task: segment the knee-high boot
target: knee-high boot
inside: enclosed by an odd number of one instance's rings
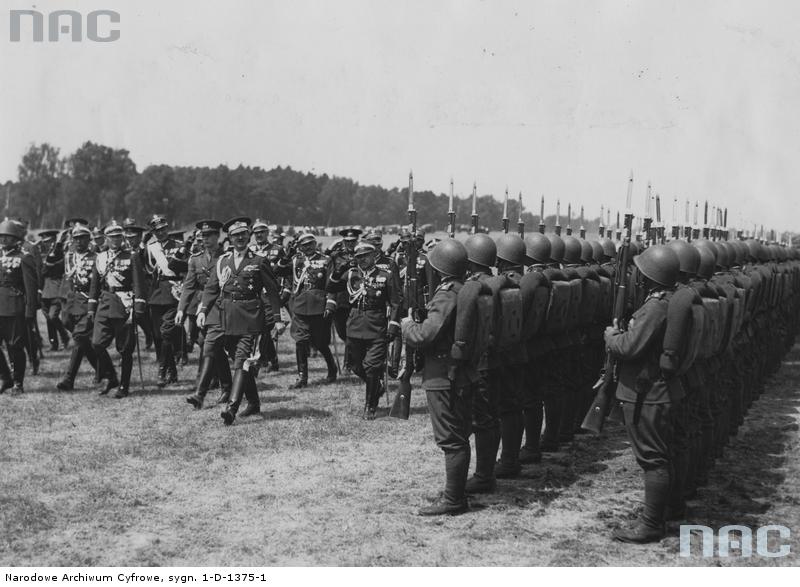
[[[521,467],[519,461],[519,454],[523,431],[523,425],[522,414],[519,412],[509,412],[501,415],[500,419],[501,427],[502,448],[499,462],[495,467],[495,476],[500,479],[517,477],[521,471]]]
[[[331,383],[336,381],[338,373],[338,369],[334,358],[329,346],[325,346],[319,349],[326,363],[327,369],[327,375],[325,381],[327,383]]]
[[[298,377],[297,381],[289,388],[296,389],[306,387],[308,383],[308,366],[309,346],[307,342],[298,342],[296,345],[296,354]]]
[[[562,406],[563,402],[562,398],[556,395],[547,395],[544,399],[544,411],[545,429],[541,444],[541,448],[542,452],[554,452],[558,450],[559,446],[559,433],[561,421]]]
[[[124,353],[121,358],[121,369],[120,384],[118,389],[114,396],[115,398],[120,399],[128,396],[129,394],[130,382],[133,365],[133,357],[132,353]]]
[[[200,373],[195,393],[185,398],[187,402],[197,409],[201,409],[209,387],[210,382],[215,370],[214,356],[203,356],[200,366]]]
[[[244,410],[241,412],[240,417],[245,417],[259,413],[260,413],[260,399],[258,393],[256,381],[254,376],[248,371],[244,371],[245,383],[244,394],[248,403]]]
[[[85,354],[82,346],[78,345],[73,348],[70,357],[68,365],[67,372],[62,380],[55,386],[62,391],[71,391],[74,387],[74,382],[78,372],[80,364]]]
[[[219,352],[214,359],[215,370],[215,374],[219,381],[220,387],[220,394],[217,400],[216,404],[224,404],[228,402],[230,397],[232,385],[232,379],[229,362],[227,356],[224,352]]]
[[[474,475],[467,481],[465,491],[468,493],[492,493],[496,488],[495,464],[499,442],[500,433],[497,428],[475,430],[475,439],[476,465]]]
[[[220,414],[225,425],[231,425],[234,421],[247,385],[247,377],[243,369],[239,368],[234,371],[233,378],[230,403],[229,401],[227,408]]]

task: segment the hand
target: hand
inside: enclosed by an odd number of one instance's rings
[[[199,312],[196,317],[196,321],[198,328],[202,328],[201,329],[205,327],[206,319],[206,314],[203,312]]]
[[[276,336],[280,336],[281,335],[285,332],[286,328],[286,324],[282,321],[281,320],[277,320],[275,324],[275,332]]]
[[[183,324],[184,315],[183,311],[179,310],[176,312],[175,319],[175,325],[177,326],[181,326],[182,322]]]
[[[323,319],[326,320],[327,320],[333,316],[333,312],[331,309],[327,308],[326,308],[323,313]]]
[[[391,340],[395,338],[400,335],[400,325],[396,322],[389,322],[387,329],[387,340]]]
[[[401,321],[401,329],[404,330],[412,323],[415,321],[410,317],[404,317]]]

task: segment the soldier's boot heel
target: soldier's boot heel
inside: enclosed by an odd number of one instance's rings
[[[69,391],[74,389],[74,383],[79,367],[84,355],[84,351],[81,347],[77,346],[72,350],[68,367],[67,372],[62,380],[56,386],[59,391]]]
[[[5,355],[0,348],[0,394],[11,388],[13,384],[12,375],[7,361]]]
[[[232,378],[229,363],[226,354],[221,352],[214,358],[214,363],[216,370],[216,375],[219,380],[220,390],[220,395],[217,400],[216,404],[224,404],[229,401],[232,384]]]
[[[501,417],[501,426],[502,448],[501,454],[499,462],[495,466],[495,477],[499,479],[517,478],[521,472],[521,466],[519,462],[519,456],[522,433],[522,415],[517,412],[505,414]]]
[[[195,393],[186,397],[186,401],[196,409],[201,409],[203,404],[204,398],[208,390],[210,381],[213,376],[214,370],[214,360],[213,356],[204,356],[201,365],[200,375]]]
[[[242,418],[260,413],[260,400],[254,376],[248,372],[244,373],[245,382],[244,395],[248,402],[246,408],[238,415]]]
[[[231,393],[231,399],[226,409],[221,413],[221,417],[225,425],[232,425],[234,421],[244,393],[245,387],[245,376],[242,369],[238,369],[234,372]]]
[[[119,383],[114,366],[106,349],[99,347],[95,347],[95,351],[97,358],[98,367],[97,372],[101,380],[106,378],[107,382],[106,385],[100,390],[99,395],[106,395],[113,389],[117,387]]]

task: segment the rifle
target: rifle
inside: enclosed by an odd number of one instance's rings
[[[456,214],[454,208],[453,180],[451,176],[450,187],[449,208],[448,212],[449,224],[448,231],[450,239],[455,237],[455,220]]]
[[[522,198],[522,194],[520,191],[518,198],[518,219],[517,223],[518,231],[520,238],[524,238],[525,223],[522,218],[523,209]]]
[[[508,208],[508,188],[506,187],[503,212],[502,225],[504,234],[508,234],[509,227]]]
[[[479,220],[477,210],[477,205],[476,182],[473,183],[472,204],[471,220],[472,228],[472,234],[477,234],[479,230]]]
[[[544,197],[542,194],[541,198],[540,209],[540,215],[539,230],[540,234],[545,234],[545,229],[544,206]]]
[[[599,435],[602,430],[606,417],[610,410],[615,393],[616,361],[607,353],[602,371],[598,380],[593,387],[597,392],[593,402],[581,425],[583,429]],[[621,326],[624,316],[626,307],[628,271],[631,260],[630,248],[633,219],[633,215],[630,205],[631,201],[632,175],[628,192],[628,204],[624,222],[624,237],[618,253],[618,262],[614,278],[613,313],[613,319]]]
[[[409,194],[408,217],[411,228],[411,236],[406,253],[407,259],[404,287],[404,297],[408,306],[408,316],[415,320],[418,306],[417,289],[417,246],[416,242],[417,230],[417,212],[414,207],[413,178],[413,173],[409,172]],[[411,384],[411,379],[414,369],[414,349],[404,342],[405,360],[403,370],[399,376],[399,386],[388,416],[407,420],[410,414]]]

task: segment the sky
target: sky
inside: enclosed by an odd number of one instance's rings
[[[120,13],[120,40],[110,43],[60,41],[56,42],[9,41],[9,14],[0,14],[0,72],[0,182],[16,178],[20,157],[31,143],[49,142],[68,154],[88,140],[128,150],[140,171],[150,164],[286,166],[305,171],[350,177],[363,184],[404,187],[413,168],[416,189],[447,193],[452,176],[457,194],[468,195],[475,181],[480,194],[522,193],[525,207],[537,214],[542,194],[547,215],[554,213],[557,199],[596,218],[602,206],[624,210],[629,173],[634,173],[633,212],[643,212],[647,182],[661,196],[664,221],[671,222],[674,199],[678,197],[678,222],[683,220],[686,199],[729,208],[729,225],[800,230],[800,98],[800,3],[789,1],[501,1],[267,0],[185,1],[5,0],[0,12],[35,7],[38,11],[112,9]]]

